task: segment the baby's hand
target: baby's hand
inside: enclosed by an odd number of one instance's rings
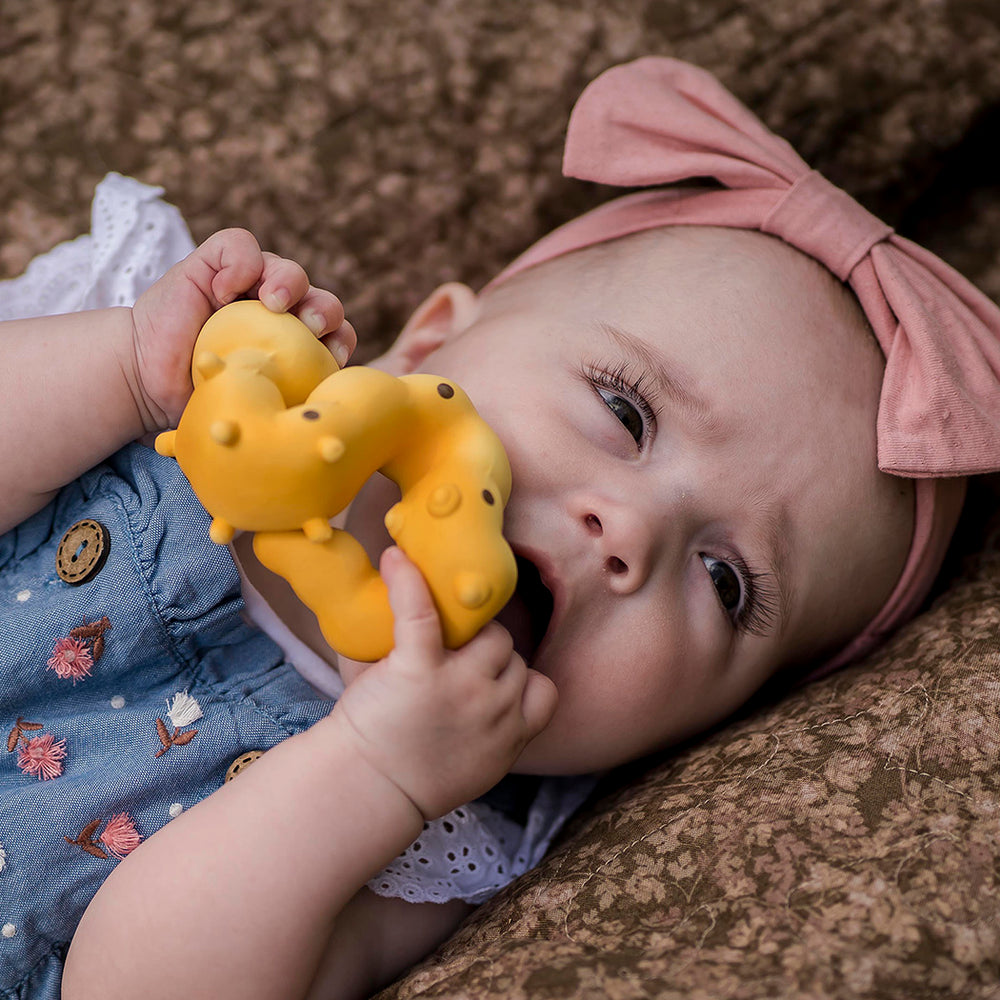
[[[546,726],[555,709],[558,693],[549,679],[528,667],[513,649],[511,637],[498,623],[491,622],[461,649],[448,650],[443,647],[439,618],[422,575],[397,547],[384,552],[380,567],[393,610],[395,649],[384,659],[370,666],[350,683],[331,716],[331,723],[338,716],[350,726],[357,748],[367,762],[403,792],[427,819],[435,818],[484,793],[506,774],[526,744]]]
[[[218,308],[240,297],[257,297],[273,312],[293,312],[329,347],[342,367],[356,345],[356,333],[344,317],[343,305],[332,293],[313,287],[301,265],[262,250],[250,232],[232,228],[215,233],[141,295],[133,307],[133,344],[132,371],[126,373],[148,432],[176,426],[192,389],[190,370],[193,345],[202,326]]]

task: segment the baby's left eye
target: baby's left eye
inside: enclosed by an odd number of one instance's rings
[[[725,611],[733,617],[739,612],[743,599],[743,582],[738,571],[731,564],[702,553],[701,557],[708,571],[720,601]]]
[[[642,415],[629,401],[604,388],[597,387],[597,391],[608,407],[615,416],[622,424],[638,445],[642,441],[644,430],[644,423]]]

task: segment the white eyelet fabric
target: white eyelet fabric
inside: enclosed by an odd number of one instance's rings
[[[52,250],[33,259],[22,276],[0,282],[0,320],[27,318],[115,306],[131,306],[142,291],[195,247],[178,209],[162,200],[163,190],[115,173],[109,173],[97,187],[92,205],[91,233],[60,244]]]
[[[555,835],[592,790],[597,780],[591,776],[542,779],[523,826],[482,802],[473,802],[425,825],[420,837],[390,865],[367,884],[376,894],[399,897],[414,902],[442,902],[456,898],[475,904],[484,902],[540,861]]]

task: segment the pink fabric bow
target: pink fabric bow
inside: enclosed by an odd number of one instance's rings
[[[576,104],[568,128],[563,170],[567,175],[611,185],[659,188],[619,198],[565,225],[531,247],[493,281],[502,282],[525,269],[567,252],[645,229],[671,225],[711,225],[753,229],[776,236],[820,261],[854,291],[887,358],[877,424],[878,464],[883,472],[916,479],[915,529],[906,566],[885,606],[860,636],[822,667],[823,674],[867,651],[917,610],[941,564],[964,498],[964,479],[952,478],[1000,470],[1000,308],[947,264],[894,231],[807,165],[786,141],[775,135],[708,72],[674,59],[649,57],[608,70],[587,87]],[[722,188],[663,188],[659,186],[691,178],[714,178]]]
[[[885,472],[908,477],[962,476],[1000,470],[1000,309],[968,281],[930,252],[899,236],[840,189],[809,168],[787,142],[771,132],[708,72],[675,59],[648,57],[608,70],[587,87],[575,106],[568,129],[564,165],[566,175],[616,186],[647,187],[693,178],[715,178],[725,190],[654,192],[629,203],[613,203],[621,231],[604,238],[669,224],[703,224],[755,229],[777,236],[823,263],[855,291],[887,359],[877,427],[879,467]],[[516,261],[502,278],[557,254],[543,240]],[[595,214],[594,222],[605,229],[611,220]]]

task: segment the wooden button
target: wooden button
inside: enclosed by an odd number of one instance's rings
[[[62,537],[56,554],[56,567],[59,578],[72,585],[80,585],[93,578],[102,568],[107,558],[110,548],[110,535],[103,525],[93,519],[85,519],[75,523]]]
[[[264,751],[258,750],[252,750],[241,755],[234,760],[229,767],[226,773],[225,782],[229,782],[263,755]]]

